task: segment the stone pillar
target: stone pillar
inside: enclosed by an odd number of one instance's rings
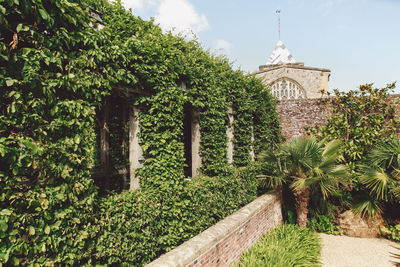
[[[191,140],[192,162],[192,175],[193,177],[201,175],[200,174],[201,159],[200,154],[200,141],[201,137],[199,119],[199,113],[193,110],[192,110],[191,131]]]
[[[254,161],[255,161],[255,157],[254,144],[254,139],[255,141],[254,134],[254,125],[252,125],[251,128],[251,145],[250,152],[251,160]]]
[[[138,168],[142,167],[144,158],[143,157],[143,153],[138,136],[140,130],[139,125],[139,120],[138,116],[139,112],[139,107],[131,107],[129,114],[129,162],[130,184],[130,190],[135,190],[140,188],[140,178],[134,173]]]
[[[110,102],[108,98],[106,98],[103,104],[102,111],[101,109],[100,116],[100,164],[102,168],[102,184],[105,189],[109,189],[110,181],[110,163],[109,140],[109,106]]]
[[[129,180],[128,179],[128,172],[126,164],[126,161],[128,156],[128,152],[127,150],[128,146],[126,137],[127,129],[128,116],[127,115],[128,111],[127,109],[128,107],[125,102],[121,102],[120,106],[121,118],[121,124],[122,126],[120,130],[121,150],[121,158],[124,164],[122,170],[122,176],[123,182],[122,187],[124,190],[128,189]]]
[[[233,142],[234,132],[234,126],[233,124],[234,120],[233,109],[232,107],[228,107],[228,124],[227,128],[226,133],[228,139],[227,148],[227,155],[228,161],[231,165],[233,162],[233,152],[234,146]]]

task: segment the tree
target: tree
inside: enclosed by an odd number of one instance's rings
[[[349,166],[353,172],[355,169],[356,163],[361,161],[368,150],[376,144],[396,136],[396,131],[400,126],[399,120],[395,117],[398,100],[390,97],[390,93],[394,91],[395,87],[395,82],[383,88],[373,88],[373,84],[369,84],[361,85],[359,90],[351,90],[347,92],[341,92],[334,90],[334,98],[326,99],[331,108],[331,116],[327,118],[327,123],[307,130],[308,132],[320,139],[324,139],[331,140],[338,139],[342,141],[340,156],[340,162]]]
[[[317,142],[314,137],[307,138],[302,137],[292,139],[285,143],[274,153],[268,152],[263,152],[260,156],[260,162],[276,164],[278,172],[266,168],[261,176],[265,181],[265,185],[271,188],[276,188],[281,186],[287,184],[294,194],[297,217],[297,224],[302,227],[307,225],[308,206],[311,194],[317,186],[322,193],[324,199],[336,191],[340,182],[347,178],[348,174],[347,168],[343,165],[337,164],[338,154],[340,147],[340,141],[334,140],[326,144],[323,142]]]

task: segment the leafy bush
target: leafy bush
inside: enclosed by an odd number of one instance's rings
[[[314,231],[328,234],[337,235],[341,235],[343,234],[343,230],[337,225],[333,222],[333,218],[323,215],[318,215],[317,217],[311,218],[311,219],[308,224],[308,228],[312,229]]]
[[[382,213],[384,208],[382,199],[388,197],[387,188],[393,188],[394,184],[388,176],[382,172],[381,166],[373,166],[379,162],[379,157],[373,162],[366,162],[365,160],[372,149],[379,147],[397,137],[396,132],[399,128],[400,120],[395,116],[399,99],[389,96],[394,91],[396,84],[394,83],[382,88],[374,88],[372,84],[361,85],[359,89],[342,92],[335,90],[333,98],[327,98],[326,102],[331,110],[331,115],[325,124],[308,129],[310,133],[320,138],[329,140],[338,139],[342,141],[343,145],[340,152],[339,162],[348,166],[351,174],[351,180],[340,188],[340,192],[329,199],[330,204],[321,203],[318,198],[313,199],[312,207],[316,210],[327,215],[333,215],[351,207],[355,211],[363,215],[373,216]],[[367,168],[361,167],[363,163]]]
[[[321,245],[318,236],[313,232],[306,228],[300,228],[294,225],[284,225],[269,232],[264,236],[253,246],[246,252],[242,256],[237,266],[263,266],[280,267],[301,266],[308,267],[321,265],[320,261]]]
[[[279,127],[272,96],[260,81],[239,71],[233,71],[227,59],[213,56],[196,41],[186,41],[183,37],[165,33],[151,21],[144,21],[134,16],[117,1],[69,0],[48,0],[0,2],[1,39],[0,45],[0,259],[3,265],[82,265],[92,258],[97,232],[101,229],[99,245],[108,248],[108,244],[118,244],[123,255],[112,247],[103,251],[96,251],[93,258],[101,262],[146,262],[162,251],[166,251],[250,200],[254,195],[254,182],[240,179],[230,172],[226,153],[227,141],[226,131],[228,106],[236,106],[235,123],[246,127],[235,127],[235,164],[242,166],[249,161],[249,150],[252,144],[250,126],[255,119],[255,137],[272,143],[279,139]],[[130,105],[140,105],[140,137],[145,159],[143,168],[138,171],[143,192],[100,199],[91,177],[96,165],[96,112],[112,94],[119,95]],[[212,212],[211,218],[205,217],[209,210],[203,209],[201,217],[195,217],[197,210],[190,204],[192,199],[208,200],[201,192],[191,192],[184,181],[184,145],[182,141],[183,105],[189,103],[200,113],[202,173],[209,176],[228,176],[217,182],[205,178],[188,184],[204,183],[206,188],[214,186],[220,191],[211,190],[215,198],[222,202],[207,202]],[[132,253],[130,244],[124,242],[142,234],[139,228],[129,235],[123,225],[117,225],[122,215],[132,219],[128,209],[118,205],[126,199],[138,213],[136,222],[158,238],[154,243],[149,239],[148,244],[136,241],[137,251]],[[91,25],[96,23],[90,14],[99,10],[105,27],[97,32]],[[97,201],[104,201],[99,208],[110,217],[102,217],[96,226]],[[120,146],[115,142],[110,142],[112,156],[120,153],[113,145]],[[107,233],[106,229],[111,228],[127,237]],[[142,92],[127,97],[129,88]],[[125,165],[119,158],[112,158],[111,163]],[[187,91],[179,87],[180,81],[187,84]],[[261,147],[260,140],[254,140],[256,149]],[[243,130],[247,135],[239,136]],[[112,213],[120,209],[121,214]]]
[[[382,227],[381,230],[382,235],[391,240],[393,240],[399,242],[400,242],[400,224],[396,224],[398,225],[390,225],[389,228],[385,227]]]
[[[256,178],[245,170],[240,170],[228,176],[211,178],[203,176],[194,178],[172,193],[167,193],[160,191],[156,196],[145,191],[128,192],[108,197],[101,201],[100,235],[97,240],[96,249],[93,260],[97,263],[106,264],[126,264],[140,266],[150,262],[165,252],[170,250],[204,230],[254,199],[256,195]]]
[[[394,98],[390,98],[390,93],[394,91],[396,84],[392,83],[383,88],[373,88],[372,84],[361,85],[359,90],[352,90],[345,92],[334,91],[334,98],[327,100],[330,105],[332,114],[327,120],[327,124],[309,129],[307,130],[322,139],[325,138],[329,140],[340,139],[344,145],[341,148],[341,162],[346,164],[354,171],[357,163],[362,159],[369,148],[374,147],[375,144],[383,142],[388,139],[396,136],[396,130],[400,122],[395,116],[398,100]]]
[[[0,238],[0,257],[3,263],[18,264],[26,265],[36,263],[43,264],[44,262],[56,264],[62,262],[66,264],[80,261],[83,256],[91,253],[88,247],[93,235],[87,228],[94,222],[94,205],[96,190],[90,176],[94,161],[92,155],[95,143],[94,122],[94,110],[86,103],[82,101],[61,101],[53,108],[58,110],[58,116],[52,117],[47,117],[48,122],[40,121],[44,124],[29,136],[25,135],[10,135],[6,137],[0,137],[0,155],[0,166],[8,166],[0,170]],[[0,126],[2,130],[7,120],[1,120]],[[18,120],[31,117],[27,112],[24,117],[19,117]],[[30,103],[20,103],[21,108],[25,108]],[[47,136],[40,135],[45,131]]]

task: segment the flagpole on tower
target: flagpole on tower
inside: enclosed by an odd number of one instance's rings
[[[279,40],[281,40],[280,35],[280,15],[281,11],[279,8],[278,10],[276,10],[277,15],[278,13],[278,34]]]

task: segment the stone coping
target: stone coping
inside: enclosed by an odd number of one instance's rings
[[[278,197],[278,193],[272,192],[261,196],[224,219],[196,236],[185,242],[179,246],[145,266],[150,267],[163,267],[176,266],[183,267],[189,265],[200,256],[221,241],[227,236],[245,223],[255,214],[277,199]]]
[[[322,68],[310,67],[293,64],[277,64],[275,65],[263,65],[259,66],[259,71],[255,73],[258,74],[259,74],[282,68],[305,69],[303,70],[312,70],[324,72],[331,72],[331,70],[330,69]]]

